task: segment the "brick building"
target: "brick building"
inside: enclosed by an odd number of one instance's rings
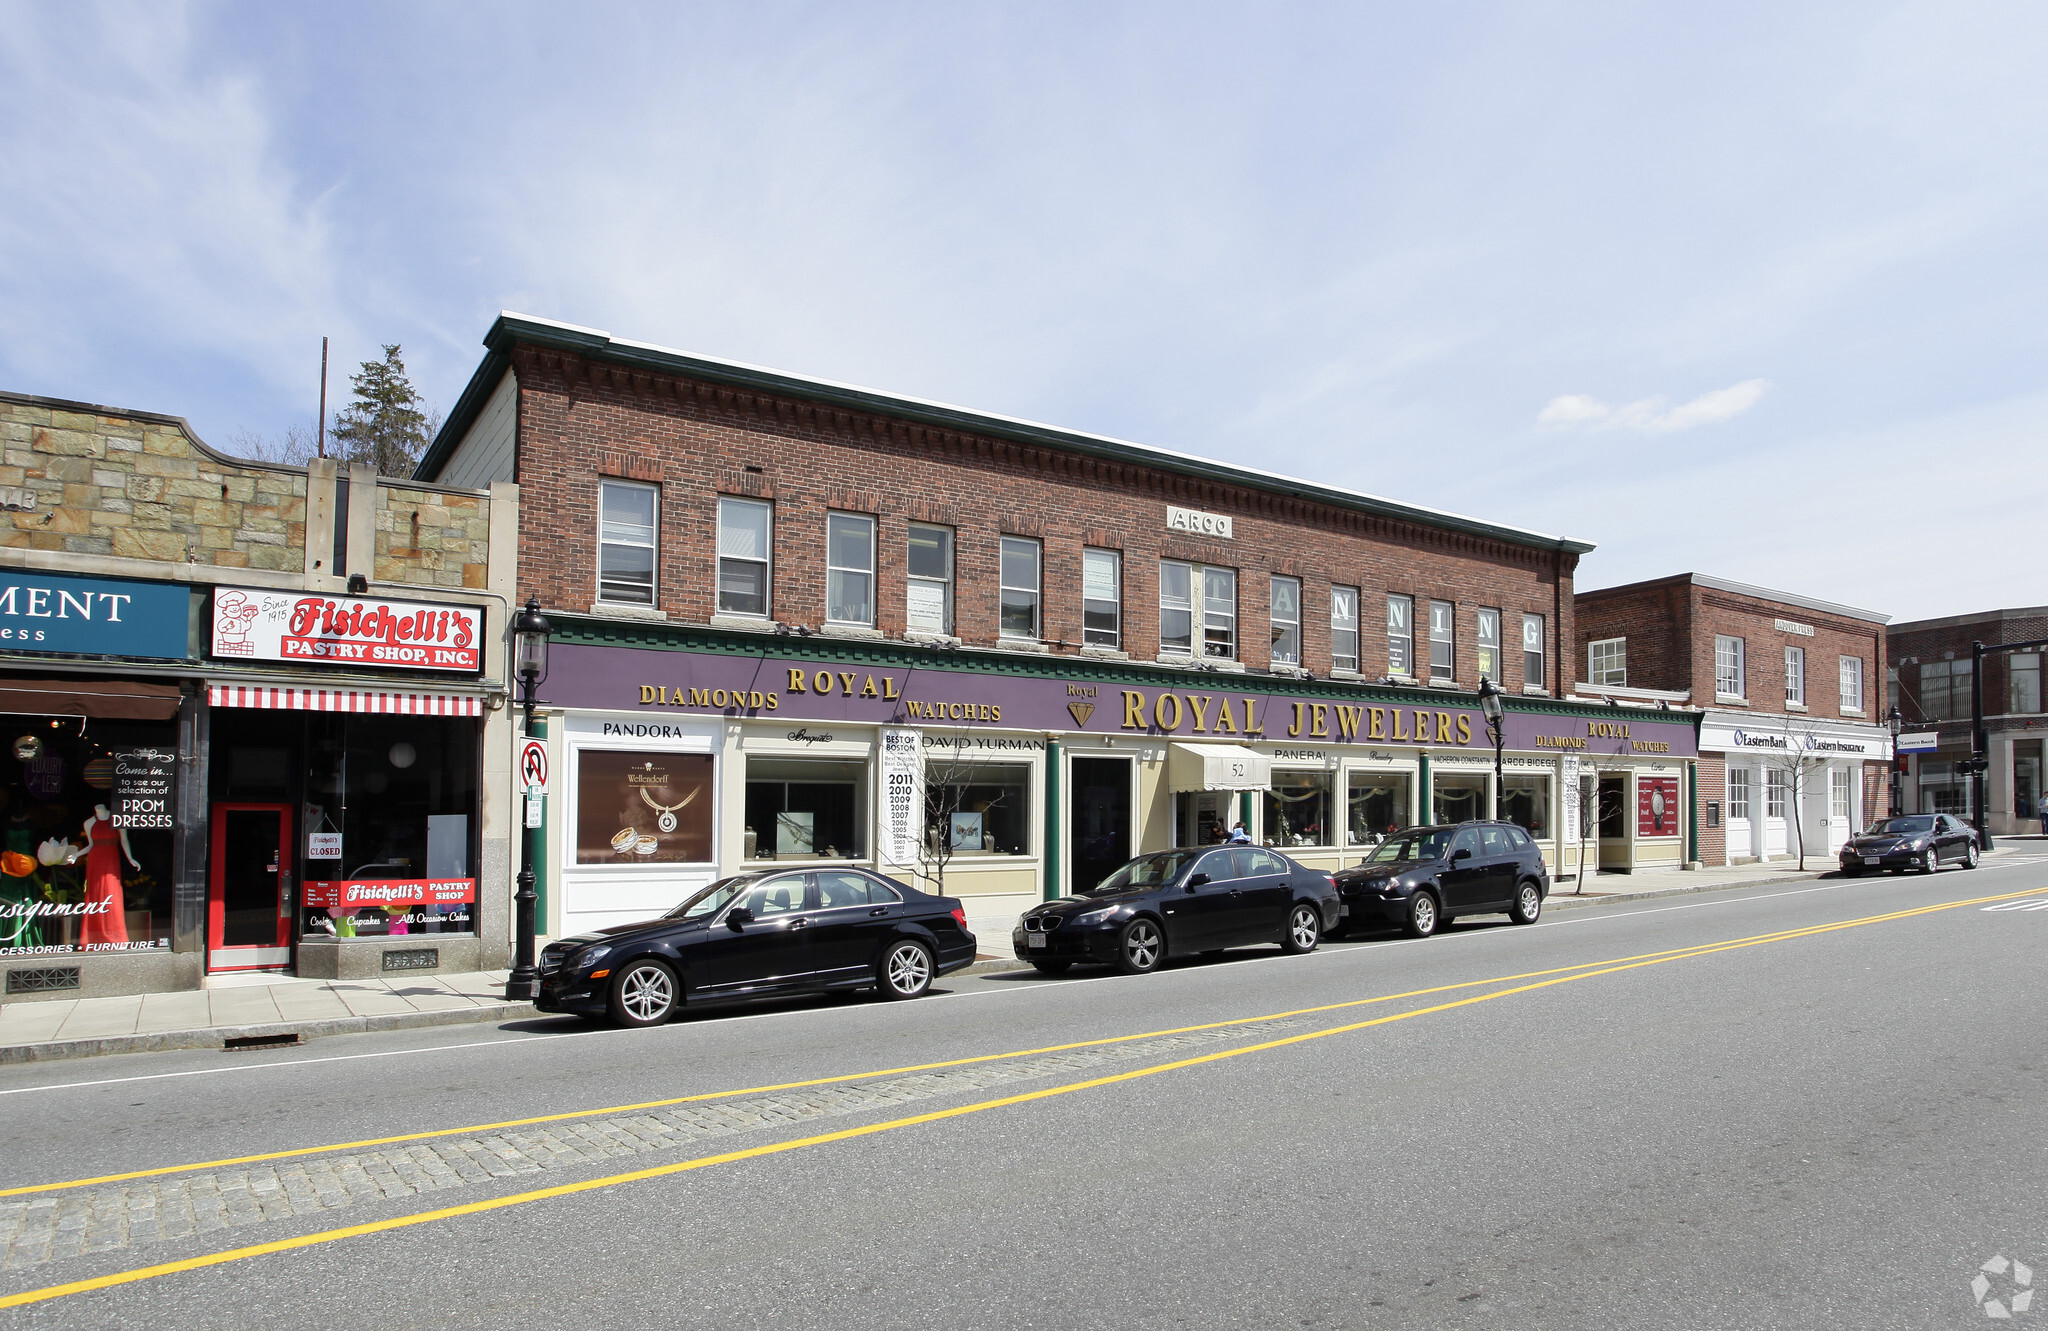
[[[2032,606],[1896,624],[1890,631],[1892,703],[1900,709],[1905,730],[1937,734],[1938,748],[1906,755],[1905,806],[1915,812],[1951,812],[1974,818],[1969,779],[1955,771],[1956,761],[1970,757],[1972,644],[2028,644],[2048,640],[2048,608]],[[2048,736],[2048,714],[2043,711],[2040,652],[1988,654],[1984,666],[1983,707],[1989,744],[1985,791],[1986,830],[1992,834],[2032,833],[2043,829],[2043,739]]]
[[[1576,594],[1576,694],[1638,709],[1688,705],[1704,709],[1693,816],[1699,820],[1699,857],[1707,864],[1745,863],[1799,854],[1831,856],[1848,836],[1887,811],[1890,736],[1881,722],[1886,702],[1874,690],[1886,661],[1886,615],[1693,573]],[[1602,773],[1602,808],[1610,802],[1611,778]]]
[[[509,747],[499,653],[513,572],[517,487],[456,488],[383,479],[362,467],[273,465],[221,456],[173,416],[0,392],[0,718],[10,742],[0,753],[0,951],[7,1001],[199,988],[204,974],[253,969],[331,976],[484,968],[504,963],[509,919]]]
[[[1006,930],[1017,909],[1072,882],[1091,882],[1137,851],[1202,840],[1235,821],[1321,866],[1357,861],[1365,837],[1390,825],[1510,812],[1559,854],[1559,755],[1590,743],[1679,764],[1693,752],[1690,716],[1624,736],[1587,730],[1607,715],[1556,697],[1560,645],[1573,642],[1572,570],[1587,544],[1155,448],[616,340],[605,333],[506,314],[488,331],[486,356],[417,474],[464,487],[516,480],[535,501],[522,508],[520,597],[536,596],[556,626],[547,727],[562,785],[547,821],[548,933],[639,917],[721,872],[773,864],[861,863],[936,880],[969,901],[980,928]],[[1475,692],[1483,673],[1509,694],[1507,776],[1499,791]]]

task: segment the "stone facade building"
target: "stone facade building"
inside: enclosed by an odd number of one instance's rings
[[[0,719],[10,741],[0,756],[0,1001],[197,988],[207,972],[281,969],[328,976],[403,970],[473,970],[504,962],[507,936],[509,729],[504,721],[501,641],[515,568],[516,486],[460,488],[388,480],[326,459],[292,467],[229,458],[204,445],[178,417],[0,392]]]

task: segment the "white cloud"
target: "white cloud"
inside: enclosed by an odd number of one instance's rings
[[[1768,379],[1755,378],[1704,394],[1674,407],[1661,395],[1613,407],[1585,394],[1561,395],[1552,399],[1537,416],[1538,425],[1559,428],[1579,426],[1601,429],[1621,428],[1650,433],[1673,433],[1732,419],[1754,408],[1771,386]]]

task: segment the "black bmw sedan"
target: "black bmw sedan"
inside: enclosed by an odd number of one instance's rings
[[[1944,862],[1960,863],[1964,868],[1975,868],[1980,858],[1975,829],[1961,819],[1948,814],[1899,815],[1879,821],[1843,845],[1839,854],[1841,871],[1846,877],[1881,868],[1896,873],[1911,869],[1931,874]]]
[[[1232,947],[1277,942],[1289,954],[1314,951],[1324,930],[1337,920],[1338,900],[1331,878],[1264,847],[1240,845],[1206,849],[1177,849],[1138,856],[1081,895],[1058,898],[1024,914],[1012,934],[1015,954],[1042,972],[1059,974],[1078,962],[1109,962],[1128,975],[1152,972],[1170,955],[1220,952]]]
[[[1548,893],[1549,878],[1539,847],[1522,828],[1512,823],[1486,821],[1444,826],[1409,828],[1388,836],[1361,865],[1341,871],[1334,877],[1343,901],[1344,928],[1397,925],[1414,937],[1428,937],[1453,917],[1505,911],[1518,925],[1536,922]]]
[[[935,978],[971,964],[977,951],[960,901],[926,894],[891,878],[855,868],[768,872],[727,877],[702,889],[659,919],[607,928],[551,942],[541,956],[539,1010],[610,1019],[626,1026],[651,1026],[670,1019],[684,1004],[875,988],[884,998],[907,999],[924,994]]]

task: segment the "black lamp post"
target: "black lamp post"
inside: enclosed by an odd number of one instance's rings
[[[1901,758],[1898,752],[1898,740],[1902,730],[1903,718],[1899,708],[1895,705],[1889,708],[1885,718],[1892,740],[1888,816],[1901,815],[1902,785]]]
[[[1495,802],[1494,817],[1500,818],[1503,799],[1504,737],[1502,692],[1487,676],[1482,676],[1478,690],[1479,703],[1486,722],[1488,734],[1495,751]]]
[[[538,997],[538,974],[535,963],[535,864],[540,853],[539,820],[530,804],[540,796],[529,789],[523,802],[524,826],[522,862],[515,894],[515,962],[507,982],[506,996],[509,1001],[532,1001]],[[535,738],[536,689],[547,676],[550,623],[540,612],[536,598],[531,598],[513,621],[514,671],[519,681],[524,712],[523,736]]]

